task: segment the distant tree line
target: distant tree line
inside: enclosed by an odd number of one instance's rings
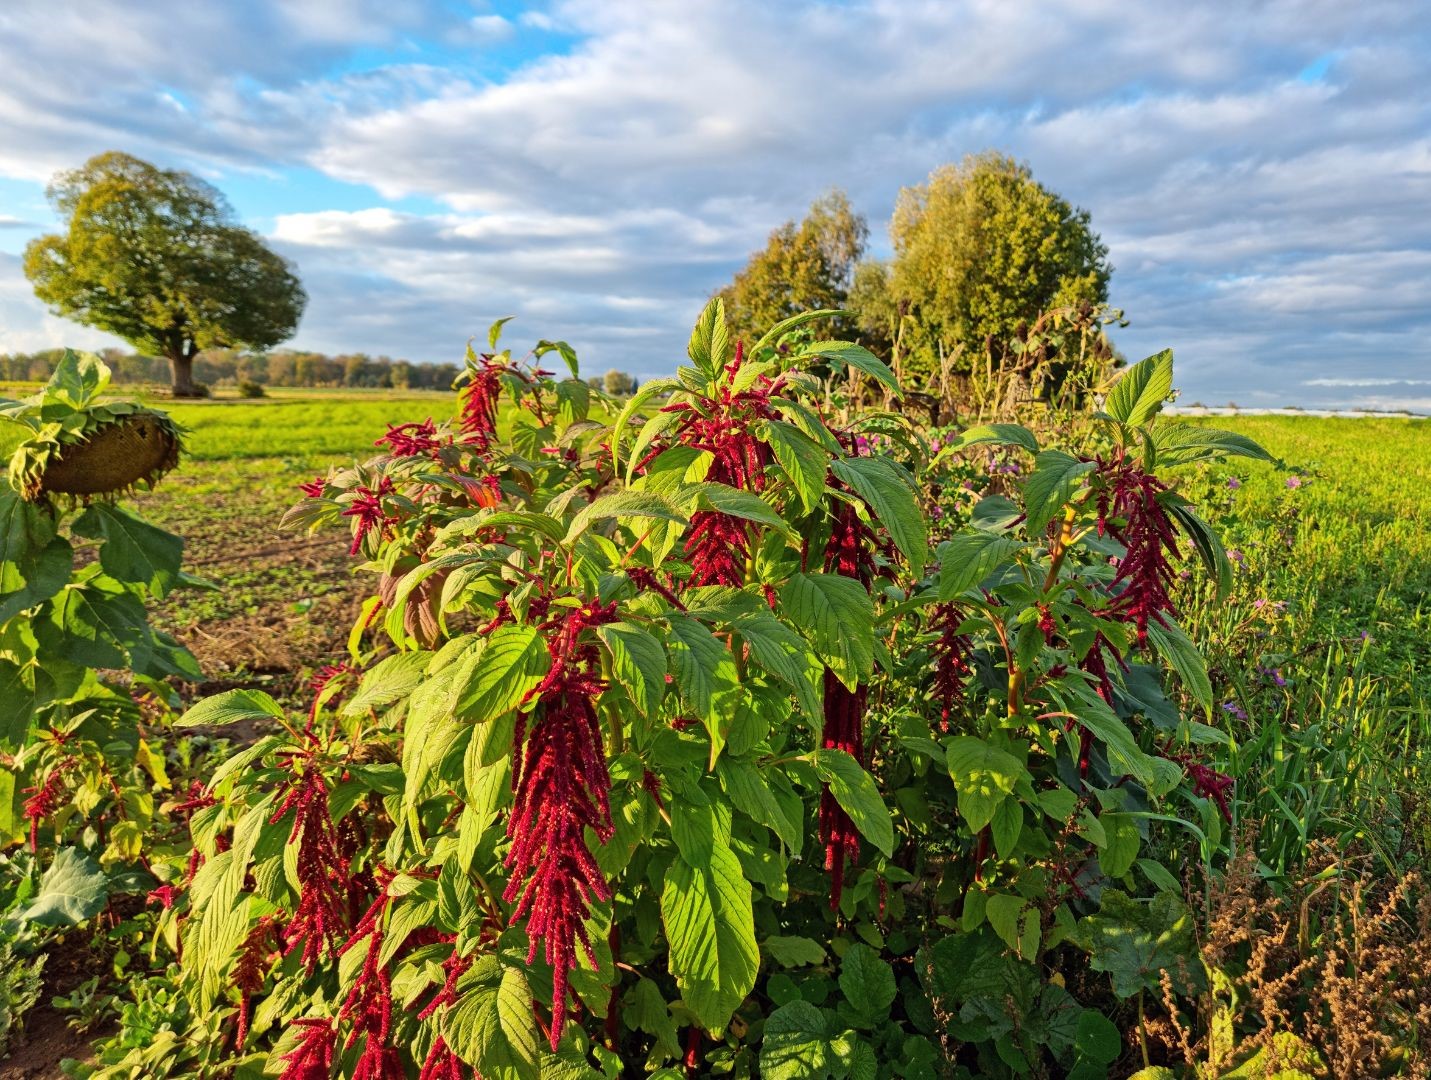
[[[415,362],[383,356],[373,357],[361,353],[333,355],[289,349],[258,353],[216,348],[196,354],[193,369],[195,382],[203,386],[228,387],[248,382],[271,387],[418,389],[449,390],[461,369],[458,364]],[[100,351],[117,384],[162,386],[170,381],[170,363],[167,358],[146,356],[114,347]],[[29,353],[0,354],[0,382],[46,381],[65,351],[59,348]],[[591,387],[617,397],[633,394],[640,384],[631,374],[612,369],[603,376],[593,376],[586,380]]]
[[[201,351],[194,357],[193,374],[196,383],[212,386],[233,386],[245,381],[267,386],[330,388],[347,387],[449,390],[461,367],[453,363],[419,363],[383,356],[373,357],[362,353],[334,355],[288,349],[255,354],[225,348]],[[170,381],[170,362],[167,358],[146,356],[111,347],[101,352],[117,383],[165,385]],[[64,350],[56,349],[30,353],[0,354],[0,379],[11,381],[39,381],[47,379]]]

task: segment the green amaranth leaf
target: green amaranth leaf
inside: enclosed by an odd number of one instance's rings
[[[909,564],[913,577],[921,577],[928,553],[926,525],[913,484],[905,470],[893,461],[885,458],[848,458],[834,461],[832,469],[837,478],[850,487],[867,506],[876,522],[884,527]]]
[[[499,628],[491,634],[459,695],[455,712],[464,720],[481,723],[496,718],[516,707],[530,691],[540,683],[550,669],[551,657],[539,632],[533,626],[509,625]]]
[[[753,988],[759,965],[759,951],[755,939],[750,887],[737,858],[726,843],[714,843],[709,863],[698,868],[679,857],[667,872],[661,896],[661,910],[670,950],[670,968],[688,1008],[708,1032],[719,1034]]]
[[[665,693],[665,677],[667,670],[667,657],[660,643],[654,636],[629,623],[614,623],[598,627],[597,634],[606,645],[612,659],[612,672],[616,679],[627,691],[642,715],[651,716],[659,709]]]
[[[984,444],[1017,445],[1037,455],[1039,449],[1037,439],[1031,431],[1022,425],[1009,423],[976,426],[967,430],[960,435],[957,442],[953,444],[955,449],[962,449],[975,445]]]
[[[218,694],[200,701],[185,712],[175,723],[176,727],[223,726],[244,720],[263,721],[283,718],[284,711],[271,696],[259,690],[247,689],[235,689]]]
[[[821,341],[805,347],[798,354],[800,359],[818,357],[854,368],[873,378],[897,396],[903,393],[899,383],[889,366],[864,347],[851,342]]]
[[[894,837],[892,821],[872,776],[848,753],[840,749],[825,748],[813,752],[812,760],[821,779],[828,784],[831,793],[862,835],[887,857],[892,856],[894,848]]]
[[[780,595],[787,617],[807,636],[817,653],[851,690],[871,677],[874,660],[874,609],[870,594],[858,580],[835,574],[813,574],[797,573],[790,576]]]
[[[1006,536],[974,530],[958,536],[939,545],[937,556],[940,564],[939,599],[946,601],[955,599],[964,592],[982,582],[996,569],[1026,547],[1025,543]]]
[[[991,822],[999,803],[1012,793],[1019,779],[1027,774],[1027,769],[1017,758],[974,736],[956,736],[945,743],[948,772],[956,788],[959,812],[976,834]]]
[[[1033,472],[1024,483],[1027,532],[1030,537],[1039,537],[1045,528],[1063,509],[1079,486],[1083,477],[1095,468],[1095,462],[1081,461],[1062,450],[1047,450],[1038,454]]]
[[[805,512],[810,513],[817,507],[824,491],[830,458],[827,451],[794,425],[779,421],[768,421],[764,428],[765,439],[771,447],[780,466],[791,479]]]
[[[1171,393],[1173,376],[1173,355],[1171,350],[1163,350],[1133,365],[1118,379],[1104,404],[1103,411],[1116,420],[1129,425],[1144,424],[1160,411],[1164,402]]]

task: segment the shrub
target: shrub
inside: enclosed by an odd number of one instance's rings
[[[263,385],[251,380],[240,380],[237,385],[238,394],[243,399],[258,399],[266,397],[266,391]]]

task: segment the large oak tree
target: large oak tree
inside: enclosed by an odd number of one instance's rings
[[[224,347],[267,349],[293,335],[307,299],[290,263],[268,248],[255,233],[238,225],[224,197],[209,184],[185,172],[161,169],[126,154],[110,151],[56,177],[46,192],[68,230],[39,237],[26,246],[24,267],[38,297],[51,305],[55,312],[123,338],[139,351],[170,360],[175,396],[192,396],[199,392],[192,375],[194,357],[203,349]]]

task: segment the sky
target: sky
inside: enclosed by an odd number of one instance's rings
[[[296,264],[311,300],[292,346],[435,361],[459,359],[467,339],[509,313],[511,345],[553,337],[572,342],[589,372],[618,368],[645,378],[673,371],[700,305],[783,223],[831,187],[843,188],[870,223],[873,254],[888,255],[887,222],[899,190],[965,154],[996,148],[1027,162],[1038,179],[1090,213],[1114,264],[1110,299],[1131,321],[1114,339],[1130,360],[1172,346],[1183,403],[1431,408],[1431,5],[1417,0],[1237,0],[1231,3],[1142,0],[564,0],[536,5],[468,0],[5,0],[0,6],[0,352],[117,343],[46,312],[23,277],[18,256],[29,238],[57,227],[43,194],[47,178],[109,148],[196,173],[223,190],[240,218]]]

